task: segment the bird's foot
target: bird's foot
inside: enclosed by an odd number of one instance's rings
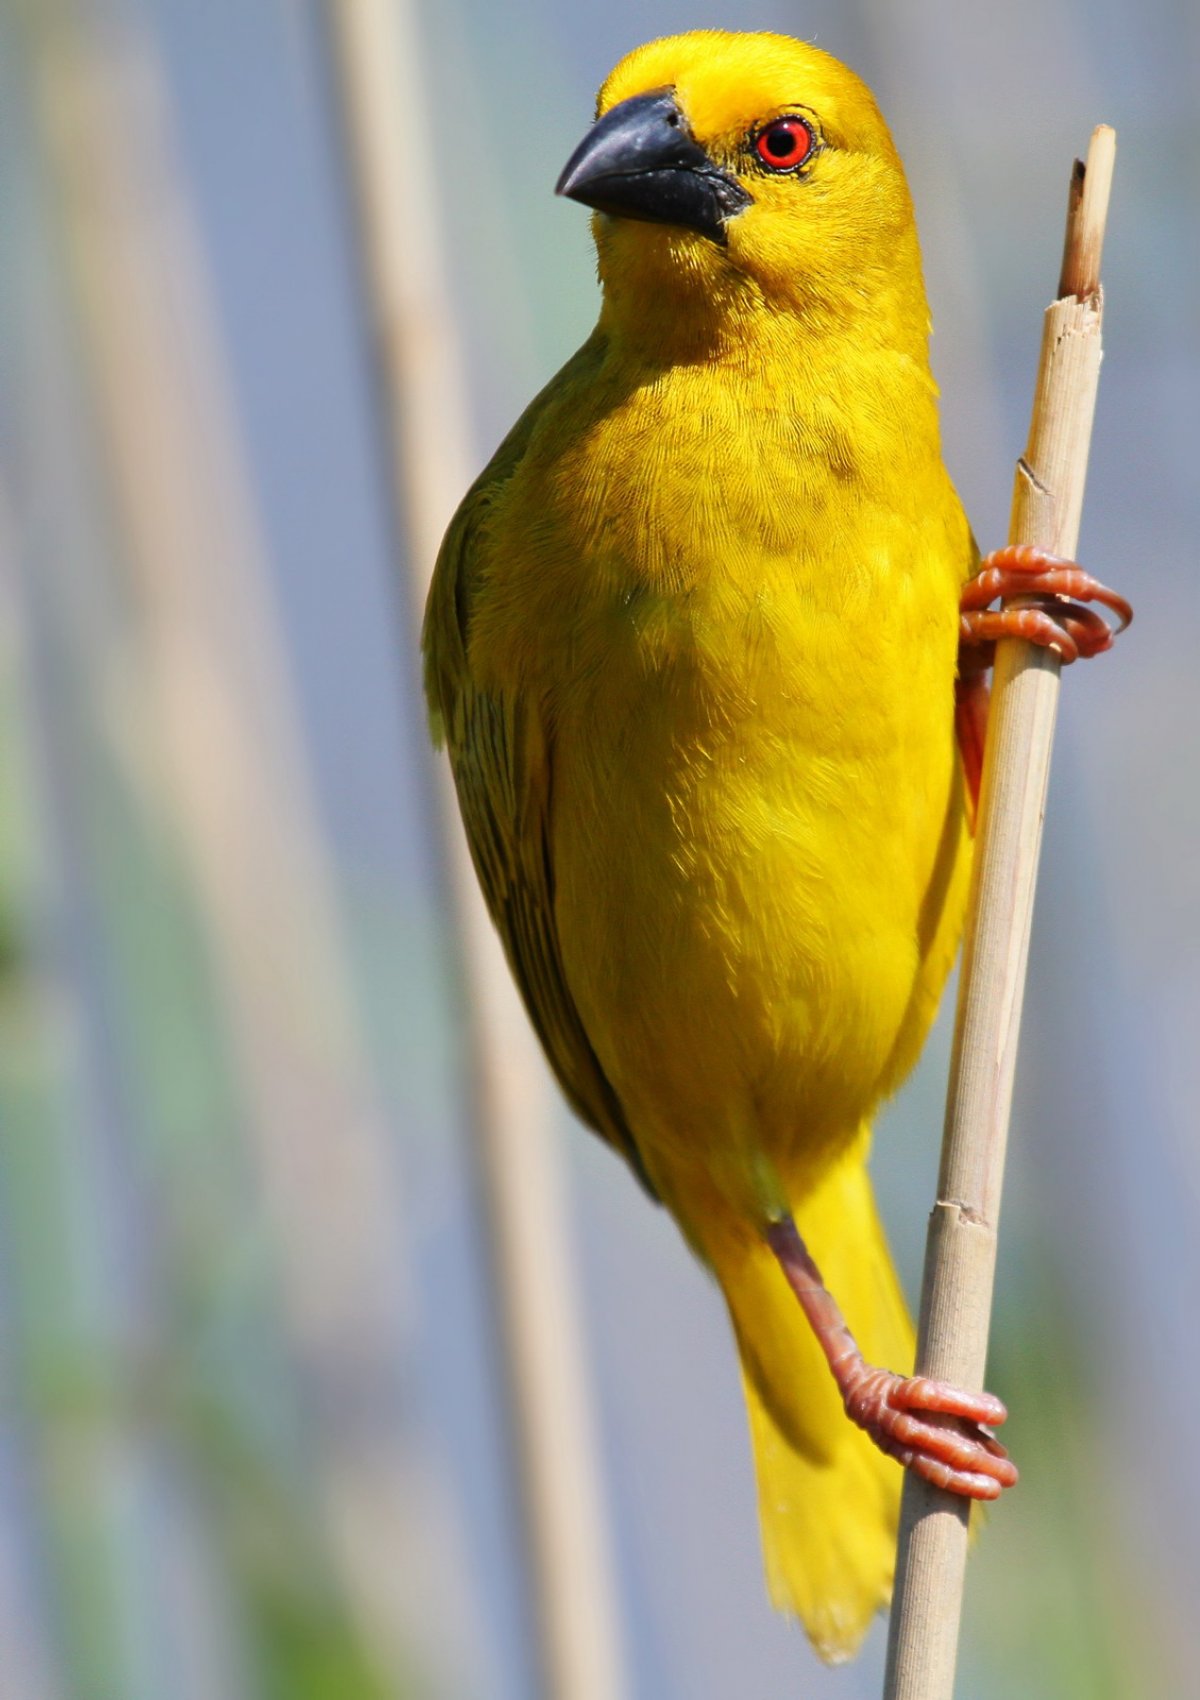
[[[1105,652],[1133,618],[1130,603],[1072,562],[1048,554],[1032,546],[1009,545],[988,555],[961,592],[958,678],[956,684],[956,729],[964,764],[973,820],[979,797],[989,700],[986,672],[993,664],[997,640],[1013,636],[1056,651],[1064,664]],[[1036,602],[994,610],[987,606],[998,598],[1015,596],[1043,598]],[[1116,615],[1117,625],[1110,624],[1090,603],[1097,603]]]
[[[963,678],[982,671],[992,664],[996,640],[1015,636],[1058,652],[1064,664],[1104,652],[1133,619],[1129,602],[1073,563],[1028,545],[1009,545],[985,556],[976,575],[964,586],[961,596],[960,652]],[[988,607],[995,599],[1015,596],[1045,598],[1037,603],[993,610]],[[1112,626],[1090,603],[1100,604],[1116,616],[1117,624]]]
[[[859,1355],[844,1366],[834,1367],[848,1417],[864,1430],[881,1450],[936,1487],[967,1497],[991,1501],[1019,1478],[1005,1448],[984,1426],[1002,1423],[1008,1414],[1003,1403],[992,1394],[968,1392],[926,1377],[906,1377],[868,1365]]]
[[[925,1377],[904,1377],[867,1364],[790,1215],[770,1223],[765,1236],[784,1276],[805,1313],[835,1378],[847,1415],[887,1454],[934,1485],[964,1496],[989,1500],[1017,1481],[1018,1473],[1003,1447],[983,1426],[1003,1423],[1008,1413],[1000,1400],[988,1393],[971,1393]]]

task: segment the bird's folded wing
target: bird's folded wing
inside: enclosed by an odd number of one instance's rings
[[[463,502],[442,546],[431,589],[425,624],[426,688],[435,728],[447,745],[470,849],[484,895],[529,1015],[561,1087],[577,1114],[624,1155],[648,1191],[654,1193],[618,1100],[592,1048],[564,977],[555,921],[554,879],[549,836],[552,753],[533,704],[478,687],[470,669],[467,640],[474,596],[485,572],[483,524],[487,509],[509,475],[523,447],[517,429]]]

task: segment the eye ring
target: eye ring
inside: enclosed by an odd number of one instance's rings
[[[801,116],[787,115],[770,121],[751,137],[752,148],[758,162],[772,172],[783,173],[796,171],[811,158],[816,146],[816,138],[812,128]]]

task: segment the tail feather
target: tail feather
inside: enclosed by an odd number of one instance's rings
[[[902,1472],[847,1420],[830,1371],[802,1312],[768,1248],[744,1244],[712,1258],[730,1310],[739,1347],[757,1475],[764,1557],[769,1590],[775,1606],[798,1614],[821,1657],[835,1663],[854,1654],[874,1615],[890,1599]],[[876,1211],[865,1164],[866,1133],[860,1142],[793,1205],[800,1230],[868,1361],[904,1370],[912,1366],[913,1330]]]

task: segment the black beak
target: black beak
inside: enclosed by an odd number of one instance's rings
[[[751,198],[737,181],[716,167],[693,139],[670,89],[633,97],[618,104],[597,121],[571,156],[557,184],[555,191],[609,214],[688,228],[724,244],[726,221],[751,203]]]

